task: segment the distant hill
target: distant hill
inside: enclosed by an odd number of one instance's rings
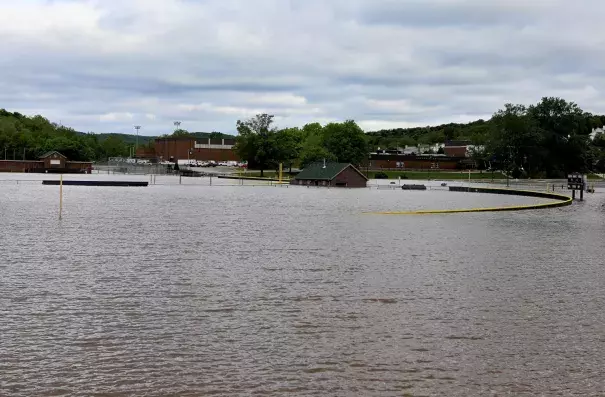
[[[106,133],[105,133],[97,134],[99,141],[103,141],[110,137],[118,138],[124,141],[128,145],[132,145],[136,143],[137,137],[135,134]],[[188,135],[201,139],[214,138],[234,139],[236,137],[232,135],[214,132],[193,132]],[[139,135],[138,138],[139,145],[145,145],[153,141],[161,136],[145,136]],[[167,135],[168,138],[171,135]]]
[[[482,144],[486,141],[493,126],[491,120],[480,120],[464,124],[456,123],[451,123],[435,126],[389,129],[367,132],[368,140],[371,146],[392,147],[421,144],[427,144],[442,143],[448,140],[469,140],[477,144]]]
[[[97,134],[95,133],[99,141],[104,141],[111,137],[112,138],[117,138],[123,141],[128,145],[134,145],[137,140],[137,136],[133,134],[108,133],[101,133]],[[139,135],[138,139],[139,145],[145,145],[154,140],[155,137]]]

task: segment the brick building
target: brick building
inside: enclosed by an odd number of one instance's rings
[[[315,186],[338,187],[351,187],[349,188],[366,187],[367,181],[367,177],[351,164],[347,163],[315,163],[307,166],[289,183],[292,185]]]
[[[461,163],[461,159],[459,158],[442,155],[410,155],[402,154],[380,153],[371,153],[369,159],[369,164],[365,164],[365,166],[375,170],[380,169],[424,170],[431,169],[454,170],[464,168]]]
[[[86,162],[68,161],[66,157],[57,151],[51,151],[40,157],[40,160],[0,160],[0,172],[14,172],[37,173],[90,173],[92,168],[92,162]]]
[[[156,138],[153,152],[142,148],[136,152],[138,157],[154,157],[162,161],[171,161],[187,159],[193,159],[199,161],[241,161],[233,149],[235,143],[235,139],[225,139],[221,138],[217,139],[205,138],[203,139],[191,137],[170,137],[166,138]]]
[[[468,149],[471,144],[471,141],[446,141],[444,148],[444,152],[446,156],[461,158],[468,157]]]

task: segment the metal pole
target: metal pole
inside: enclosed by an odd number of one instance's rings
[[[136,153],[136,149],[138,149],[138,137],[139,131],[141,127],[140,125],[136,125],[138,126],[134,126],[134,127],[136,131],[136,138],[135,155]]]

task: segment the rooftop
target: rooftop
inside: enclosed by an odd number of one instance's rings
[[[323,162],[318,162],[309,165],[302,170],[300,172],[294,179],[301,180],[324,180],[329,181],[333,179],[344,170],[349,166],[356,170],[362,176],[367,179],[365,176],[349,163],[325,162],[325,166]]]

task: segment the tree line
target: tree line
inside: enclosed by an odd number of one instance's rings
[[[8,159],[13,160],[37,160],[40,156],[49,151],[56,150],[63,154],[69,159],[75,161],[102,161],[112,157],[128,157],[134,152],[136,143],[141,147],[153,147],[155,137],[130,134],[104,133],[100,134],[79,132],[69,127],[54,123],[39,115],[29,117],[17,112],[10,112],[4,109],[0,109],[0,160]],[[184,130],[177,130],[172,133],[164,136],[170,137],[189,136],[196,138],[234,138],[234,136],[215,132],[210,133],[198,132],[190,133]]]
[[[12,113],[0,108],[0,159],[35,160],[48,151],[56,150],[65,155],[69,159],[75,161],[91,161],[104,159],[112,157],[128,156],[132,146],[125,137],[118,134],[100,134],[78,132],[71,128],[51,122],[47,119],[39,115],[28,117],[17,112]]]
[[[324,126],[318,123],[310,123],[300,128],[296,127],[279,129],[273,126],[273,115],[261,114],[246,121],[238,120],[236,125],[238,133],[236,140],[235,150],[240,158],[248,161],[249,168],[259,169],[262,177],[265,170],[277,168],[280,163],[290,169],[295,165],[303,168],[310,163],[324,160],[360,164],[368,155],[369,146],[364,132],[352,119],[339,123],[330,123]]]
[[[497,167],[509,171],[516,177],[562,177],[571,172],[605,172],[605,137],[602,132],[592,135],[593,130],[604,125],[605,117],[593,115],[584,111],[575,103],[552,97],[545,97],[536,105],[507,104],[493,115],[485,146],[472,155],[484,165]]]
[[[384,130],[366,133],[352,120],[323,126],[318,123],[307,124],[301,128],[276,129],[273,125],[273,115],[262,114],[245,121],[237,121],[236,151],[241,158],[247,160],[252,168],[263,170],[276,167],[278,163],[303,167],[310,163],[324,159],[331,161],[348,162],[358,165],[364,162],[370,151],[379,147],[388,149],[409,145],[443,143],[449,140],[468,140],[472,145],[471,155],[481,169],[496,169],[506,171],[516,177],[562,177],[571,172],[605,172],[605,135],[601,132],[592,134],[594,128],[601,128],[605,123],[605,116],[594,115],[584,111],[576,104],[560,98],[546,97],[534,105],[506,104],[488,120],[480,120],[466,124],[448,124],[439,126]]]
[[[448,140],[467,140],[477,146],[471,154],[481,168],[507,170],[516,176],[541,177],[560,177],[569,172],[605,172],[605,136],[601,133],[591,136],[593,129],[605,125],[605,116],[594,115],[581,109],[578,105],[560,98],[546,97],[535,105],[506,104],[489,119],[465,124],[452,123],[439,126],[384,130],[365,133],[353,120],[329,124],[310,123],[301,127],[281,128],[275,127],[272,115],[264,114],[236,123],[237,134],[235,150],[241,159],[248,161],[250,167],[262,170],[276,168],[280,162],[287,168],[303,167],[313,162],[324,160],[361,164],[366,160],[369,152],[377,148],[391,148],[409,145],[442,143]],[[36,159],[46,151],[57,150],[76,162],[101,160],[111,157],[124,157],[130,154],[136,139],[135,135],[82,133],[52,122],[41,116],[30,117],[0,109],[0,159]],[[191,133],[180,129],[165,137],[234,138],[221,132],[203,133]],[[154,137],[139,136],[139,145],[153,145]]]

